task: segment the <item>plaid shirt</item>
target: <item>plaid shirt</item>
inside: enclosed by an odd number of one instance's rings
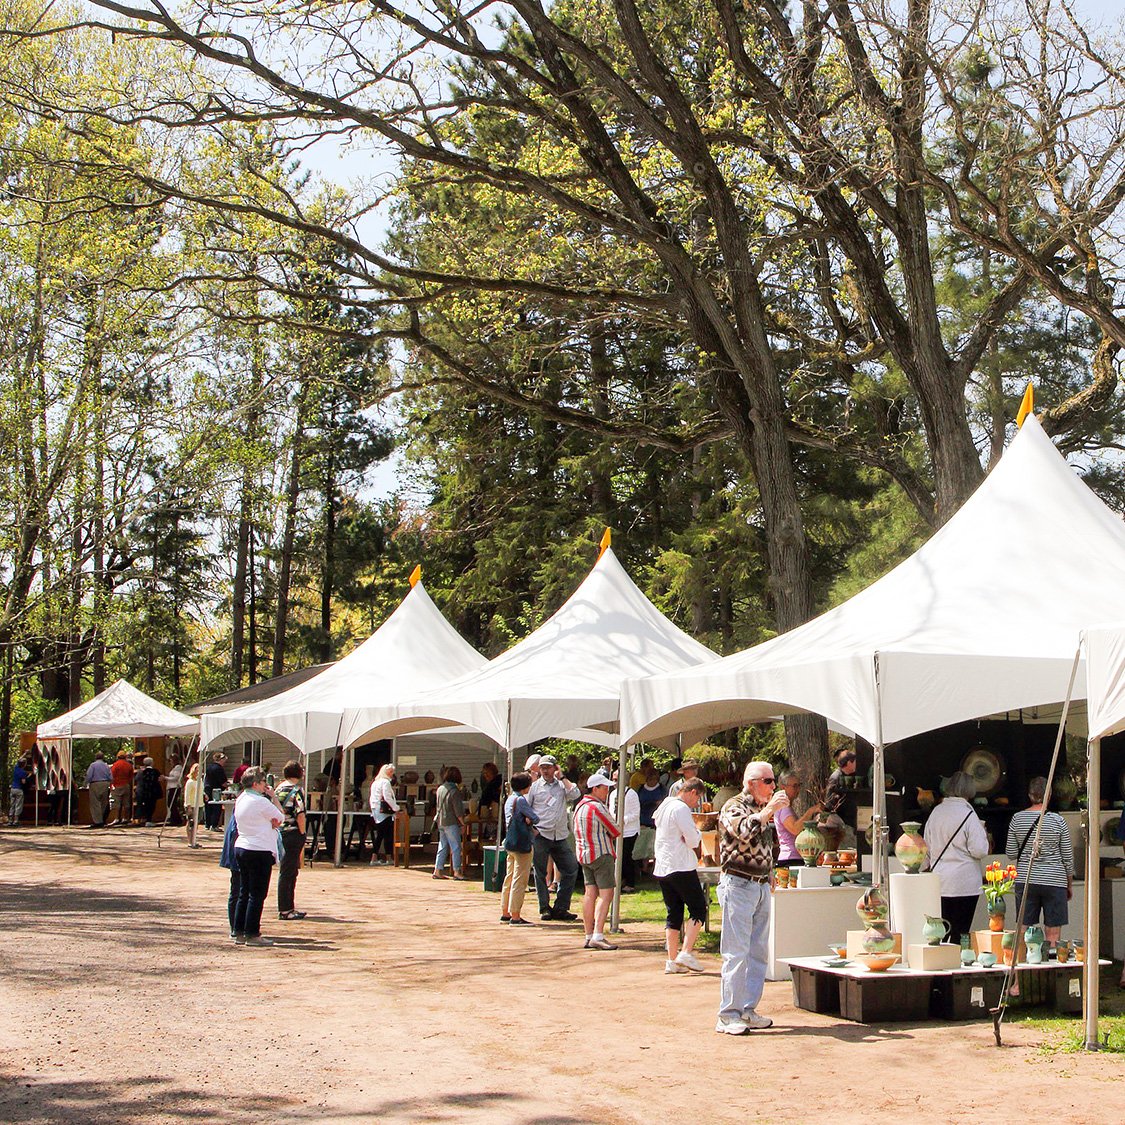
[[[723,874],[732,874],[745,878],[770,876],[773,864],[773,831],[770,825],[762,821],[760,815],[762,806],[756,805],[749,793],[743,792],[727,801],[722,808],[719,819],[720,868]]]
[[[616,856],[614,841],[621,833],[604,804],[589,795],[579,801],[575,809],[574,824],[577,858],[580,863],[590,864],[603,855]]]

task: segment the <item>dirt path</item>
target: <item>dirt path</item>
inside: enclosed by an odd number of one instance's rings
[[[5,942],[0,991],[0,1121],[14,1123],[317,1122],[517,1122],[538,1125],[662,1122],[740,1122],[768,1117],[800,1122],[895,1120],[963,1122],[977,1115],[1075,1122],[1117,1122],[1125,1112],[1125,1069],[1119,1055],[1039,1054],[1035,1031],[1007,1026],[1003,1050],[994,1048],[990,1024],[863,1026],[794,1010],[788,984],[769,983],[761,1009],[776,1020],[773,1030],[735,1038],[714,1034],[718,958],[704,976],[663,976],[657,926],[630,926],[617,953],[583,952],[577,928],[558,925],[512,930],[497,924],[498,900],[475,884],[434,883],[425,871],[320,866],[302,871],[296,897],[308,920],[282,924],[267,910],[264,932],[281,940],[273,949],[242,949],[229,942],[225,913],[226,874],[217,867],[218,841],[189,853],[178,837],[156,850],[156,831],[24,831],[0,833],[0,918]]]

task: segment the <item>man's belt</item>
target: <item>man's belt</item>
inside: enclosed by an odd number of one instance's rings
[[[747,875],[735,872],[729,872],[730,875],[748,881],[761,884],[769,884],[771,877],[770,875],[759,876],[755,875]]]

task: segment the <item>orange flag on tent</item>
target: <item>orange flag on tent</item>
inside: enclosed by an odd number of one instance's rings
[[[611,530],[608,526],[604,532],[599,545],[599,551],[598,558],[611,546]]]
[[[419,563],[414,569],[409,576],[409,583],[412,588],[418,584],[422,576],[422,570]]]
[[[1017,428],[1020,428],[1028,415],[1032,414],[1034,410],[1034,394],[1032,382],[1029,380],[1018,411],[1016,420]]]

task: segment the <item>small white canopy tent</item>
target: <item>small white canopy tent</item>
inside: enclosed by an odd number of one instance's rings
[[[282,735],[304,754],[341,745],[349,746],[356,740],[345,737],[340,723],[346,710],[374,703],[391,703],[483,667],[488,662],[446,620],[419,581],[376,632],[348,655],[315,676],[271,698],[201,718],[201,739],[204,749],[222,734],[244,732],[247,740],[257,737],[257,731],[268,730]]]
[[[685,634],[658,611],[628,576],[611,549],[606,549],[579,588],[547,622],[485,667],[461,679],[394,705],[356,707],[345,712],[343,728],[347,740],[378,734],[383,736],[446,725],[462,725],[481,731],[509,751],[550,735],[583,738],[617,746],[620,688],[625,679],[716,661],[717,655]]]
[[[60,716],[40,723],[35,731],[40,739],[109,738],[121,737],[188,736],[198,733],[199,720],[164,705],[121,679],[85,703]]]
[[[73,738],[140,738],[160,736],[195,736],[199,728],[199,720],[168,707],[121,679],[85,703],[61,715],[37,725],[36,734],[39,741],[51,746],[45,755],[48,788],[65,787],[70,793],[73,773]],[[68,823],[71,815],[68,795]]]

